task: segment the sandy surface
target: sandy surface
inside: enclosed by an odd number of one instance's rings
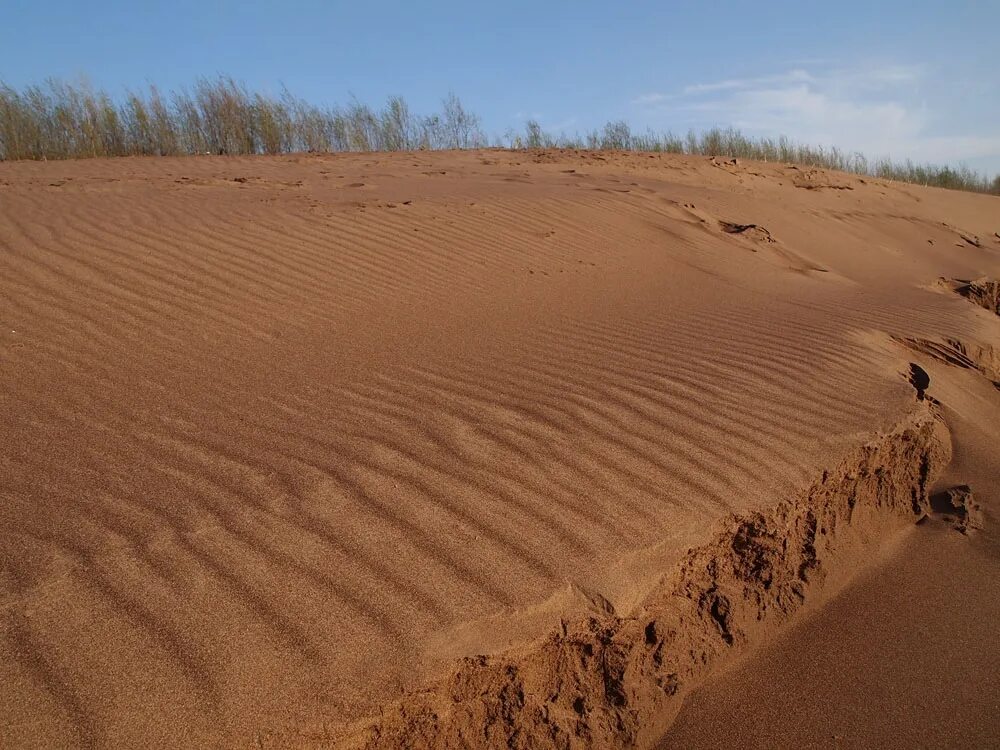
[[[954,517],[936,512],[885,550],[886,555],[837,596],[694,692],[659,748],[775,747],[900,748],[996,747],[1000,740],[1000,533],[995,520],[1000,496],[1000,399],[996,390],[977,375],[939,365],[931,366],[932,390],[942,402],[956,449],[952,465],[938,484],[943,487],[969,483],[988,516],[977,533],[956,533]]]
[[[628,613],[641,606],[689,548],[708,543],[719,521],[794,497],[875,432],[890,429],[915,408],[914,362],[952,435],[955,459],[938,484],[972,486],[986,523],[964,535],[941,513],[872,551],[871,566],[842,586],[691,693],[672,730],[681,744],[728,744],[751,715],[774,717],[754,735],[761,746],[844,737],[871,745],[888,705],[912,728],[938,715],[907,696],[926,693],[927,679],[972,694],[961,713],[928,698],[946,717],[940,737],[997,738],[995,689],[997,582],[998,439],[1000,362],[1000,318],[937,280],[1000,277],[1000,200],[776,165],[668,156],[487,152],[232,158],[172,158],[0,164],[0,746],[251,746],[275,732],[292,738],[370,715],[468,656],[520,646],[585,613]],[[857,711],[827,732],[829,696]],[[862,640],[836,635],[876,619]]]

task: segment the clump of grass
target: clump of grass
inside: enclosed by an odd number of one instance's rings
[[[441,112],[427,116],[414,115],[401,98],[391,97],[381,110],[354,100],[345,107],[320,108],[286,92],[277,97],[251,92],[229,77],[199,80],[192,88],[164,96],[154,87],[142,92],[131,91],[119,102],[83,83],[71,85],[55,80],[18,90],[0,83],[0,160],[47,159],[139,155],[218,154],[269,154],[305,151],[368,151],[467,148],[487,145],[478,117],[466,109],[454,94],[443,100]]]
[[[777,161],[831,169],[916,184],[1000,195],[1000,175],[990,178],[965,166],[954,167],[891,161],[887,159],[869,161],[863,154],[796,143],[784,136],[776,138],[750,137],[737,130],[716,128],[700,133],[690,132],[683,138],[669,132],[633,134],[625,122],[610,122],[600,130],[595,130],[580,136],[552,135],[544,132],[535,120],[526,123],[524,139],[516,134],[507,138],[509,147],[556,148],[660,152],[766,161]]]
[[[467,110],[456,96],[448,95],[439,112],[424,116],[413,113],[401,97],[391,97],[380,110],[355,100],[343,107],[318,107],[284,90],[279,97],[252,92],[231,78],[201,79],[191,89],[164,95],[153,85],[144,91],[130,91],[118,100],[83,83],[69,84],[55,80],[17,90],[0,82],[0,160],[72,158],[137,155],[221,154],[273,154],[299,152],[376,151],[477,148],[488,144],[478,117]],[[749,137],[734,129],[717,128],[680,137],[670,133],[633,133],[626,121],[614,121],[583,135],[553,135],[544,131],[537,121],[528,120],[522,133],[510,131],[493,144],[505,148],[557,148],[660,152],[786,162],[822,167],[923,185],[1000,194],[1000,175],[991,179],[964,166],[952,167],[866,159],[862,154],[795,143],[787,138]]]

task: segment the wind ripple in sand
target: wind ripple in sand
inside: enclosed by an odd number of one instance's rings
[[[923,224],[879,218],[912,212],[909,196],[851,191],[798,191],[761,178],[751,192],[734,192],[730,175],[695,162],[678,169],[625,155],[592,162],[571,188],[564,169],[571,153],[526,166],[501,153],[485,176],[475,154],[434,154],[415,166],[404,156],[100,161],[1,165],[5,189],[0,211],[0,539],[0,700],[9,719],[0,730],[5,744],[193,746],[248,744],[265,728],[329,717],[337,722],[362,716],[423,681],[453,655],[439,637],[469,623],[498,622],[490,648],[518,644],[570,613],[545,606],[630,608],[656,586],[658,576],[725,514],[751,512],[805,486],[829,458],[878,424],[891,424],[913,396],[894,374],[899,353],[861,342],[864,331],[891,330],[910,341],[971,334],[962,312],[915,286],[929,278],[972,274],[925,243],[932,210]],[[781,238],[780,254],[732,253],[734,240],[707,219],[750,216]],[[869,249],[873,235],[881,245],[915,248],[910,278],[899,278],[897,258]],[[79,178],[55,191],[47,184],[65,177]],[[372,186],[370,158],[383,168]],[[325,178],[334,161],[343,181]],[[845,207],[863,196],[867,212]]]

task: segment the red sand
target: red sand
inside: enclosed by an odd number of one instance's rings
[[[996,707],[1000,552],[997,535],[1000,318],[958,281],[1000,277],[1000,200],[794,167],[659,155],[483,152],[233,158],[172,158],[0,164],[0,746],[115,746],[398,745],[407,733],[429,744],[627,744],[683,746],[822,744],[988,744],[1000,740]],[[769,534],[818,549],[815,555],[760,553],[794,595],[777,599],[729,553],[729,534],[758,511]],[[578,665],[572,694],[545,653],[575,654],[587,638],[634,666],[611,699],[591,684],[593,665]],[[525,692],[519,705],[482,701],[499,683],[459,690],[435,720],[418,712],[440,700],[441,680],[468,678],[458,659],[481,654],[479,677],[512,666]],[[970,484],[983,528],[957,532],[958,517],[921,493]],[[705,658],[666,688],[648,660],[660,645],[666,663],[695,641]],[[845,532],[815,544],[799,533],[819,496]],[[949,439],[927,431],[901,451],[899,425],[930,419]],[[886,482],[853,484],[863,444],[879,446],[869,467]],[[873,500],[864,512],[839,516],[850,493]],[[638,636],[639,612],[654,622],[652,644]],[[936,486],[913,463],[933,453]],[[722,620],[710,586],[729,586]],[[533,723],[551,707],[551,738]],[[705,577],[722,559],[738,573]],[[685,624],[670,637],[659,627],[672,617]],[[819,574],[791,580],[806,559]],[[531,692],[558,677],[555,695]]]

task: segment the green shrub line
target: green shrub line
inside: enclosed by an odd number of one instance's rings
[[[552,148],[659,152],[783,162],[828,168],[904,182],[954,189],[1000,194],[1000,174],[992,179],[965,166],[953,167],[870,159],[859,153],[799,144],[787,138],[750,137],[732,128],[715,128],[681,137],[670,133],[633,133],[628,123],[616,120],[583,135],[555,135],[545,132],[537,121],[529,120],[522,131],[510,131],[492,140],[485,135],[479,117],[466,109],[455,95],[446,96],[438,113],[415,115],[402,97],[390,97],[380,110],[353,99],[347,106],[318,107],[284,90],[278,97],[251,91],[228,76],[212,79],[202,78],[190,88],[163,95],[154,85],[141,92],[129,91],[119,100],[84,83],[68,83],[54,79],[18,90],[0,81],[0,160],[30,160],[122,156],[217,154],[277,154],[303,152],[395,151],[484,148],[489,146],[514,149]]]

